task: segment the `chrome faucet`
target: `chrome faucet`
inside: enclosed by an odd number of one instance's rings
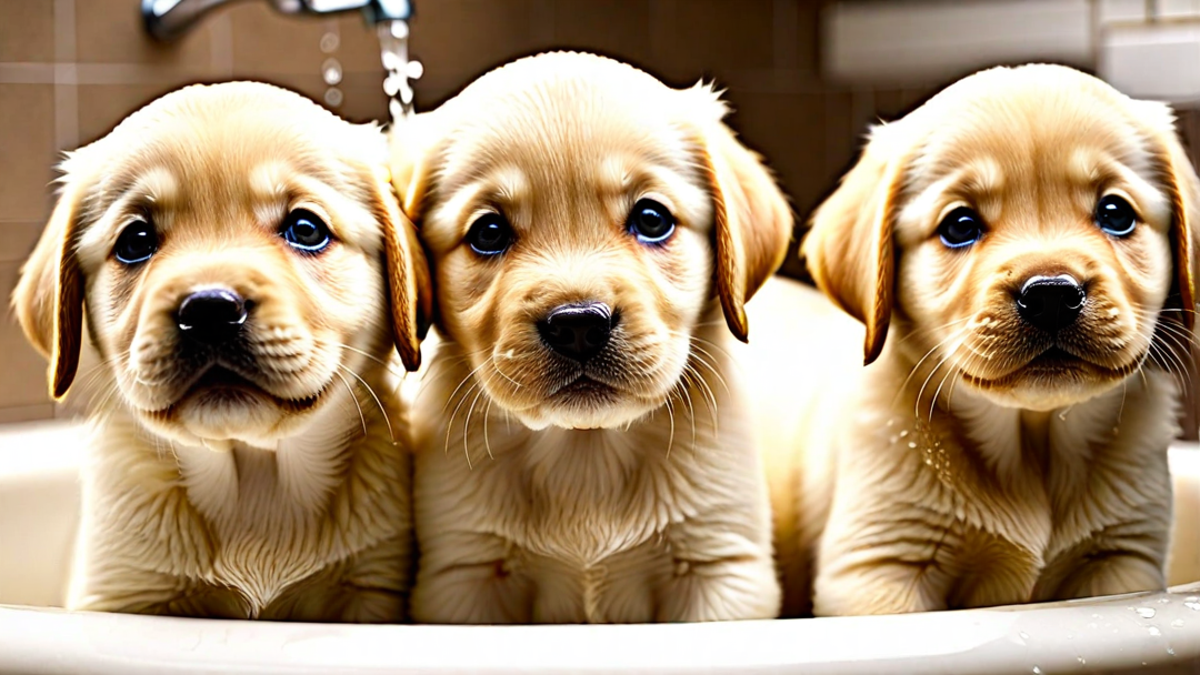
[[[172,41],[183,35],[203,16],[218,7],[238,0],[142,0],[142,12],[146,30],[155,38],[162,41]],[[412,14],[412,3],[408,0],[270,0],[271,4],[281,13],[293,15],[327,15],[352,10],[362,10],[368,22],[372,24],[394,21],[408,21]]]
[[[387,73],[383,87],[389,98],[389,113],[393,122],[406,118],[413,113],[413,93],[411,82],[421,76],[423,69],[419,62],[409,60],[407,46],[409,34],[408,22],[413,13],[412,0],[269,0],[280,13],[295,15],[328,15],[353,10],[361,10],[368,24],[374,26],[381,46],[382,63]],[[148,33],[158,40],[166,42],[178,39],[212,9],[240,0],[141,0],[141,6],[145,27]]]

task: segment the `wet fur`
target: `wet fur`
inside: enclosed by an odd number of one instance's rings
[[[816,214],[803,250],[820,288],[854,318],[830,316],[814,330],[864,344],[868,368],[857,368],[849,350],[823,344],[814,355],[840,365],[811,384],[829,393],[813,400],[805,418],[823,421],[797,433],[800,450],[774,459],[795,480],[777,485],[777,538],[787,543],[788,615],[807,612],[808,578],[814,577],[813,608],[818,615],[900,613],[1162,589],[1171,517],[1171,488],[1165,453],[1177,431],[1177,396],[1183,358],[1192,340],[1196,176],[1175,134],[1171,112],[1161,104],[1130,100],[1090,76],[1053,65],[984,71],[949,87],[907,117],[875,129],[861,159]],[[1082,359],[1069,366],[1028,365],[1048,345],[1021,324],[1013,303],[1014,291],[1029,275],[1065,273],[1086,282],[1088,303],[1076,323],[1061,334],[1064,347]],[[977,209],[987,226],[982,240],[965,249],[950,250],[938,241],[937,224],[957,203]],[[1125,196],[1139,214],[1138,230],[1127,239],[1112,239],[1091,222],[1096,200],[1110,192]]]
[[[14,306],[31,342],[50,358],[51,393],[81,398],[87,405],[91,430],[83,483],[83,516],[67,605],[71,609],[210,617],[379,622],[403,620],[412,564],[408,431],[388,365],[396,343],[408,367],[417,368],[416,306],[423,259],[386,178],[386,141],[376,127],[349,125],[296,94],[259,83],[188,87],[163,97],[130,116],[109,135],[71,154],[63,166],[63,194],[14,294]],[[174,310],[192,289],[225,286],[254,301],[237,370],[258,388],[216,395],[192,394],[199,367],[182,357]],[[276,232],[286,212],[302,205],[324,215],[336,241],[320,256],[300,255]],[[149,261],[131,266],[117,262],[111,251],[118,234],[130,220],[149,218],[160,233],[161,247]]]
[[[413,616],[420,621],[462,623],[693,621],[774,617],[780,592],[772,567],[767,496],[753,434],[744,413],[743,386],[730,365],[727,347],[748,329],[743,304],[781,262],[792,223],[787,205],[769,174],[720,122],[725,108],[709,89],[671,90],[639,70],[592,55],[557,53],[517,61],[483,77],[442,108],[420,117],[398,146],[393,175],[426,244],[435,273],[439,335],[444,340],[416,396],[417,448],[414,503],[421,560],[413,596]],[[602,301],[621,313],[612,341],[587,374],[608,385],[599,394],[558,395],[569,367],[539,341],[534,322],[558,304],[584,300]],[[669,207],[679,221],[678,232],[662,249],[641,245],[624,228],[633,202],[648,193]],[[500,256],[483,260],[462,241],[472,221],[486,209],[505,213],[518,233],[515,246]],[[423,153],[410,153],[410,137],[430,141]]]

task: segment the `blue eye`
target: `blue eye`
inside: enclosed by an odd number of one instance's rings
[[[471,248],[479,255],[490,256],[501,254],[511,246],[512,238],[512,230],[504,216],[497,213],[490,213],[482,216],[473,223],[467,235],[467,241]]]
[[[629,216],[627,227],[640,243],[651,245],[664,243],[671,237],[675,230],[675,219],[665,207],[656,201],[648,199],[641,199],[634,206]]]
[[[120,234],[114,247],[113,252],[117,260],[126,265],[134,265],[148,260],[158,249],[158,238],[154,227],[145,221],[140,220],[127,225]]]
[[[1102,198],[1097,205],[1095,215],[1095,222],[1105,232],[1116,237],[1123,237],[1132,233],[1136,227],[1137,219],[1135,212],[1129,203],[1121,197],[1114,195],[1109,195]]]
[[[327,248],[331,241],[331,236],[327,226],[320,218],[311,212],[303,209],[298,209],[289,213],[279,230],[280,234],[291,247],[306,253],[319,253]]]
[[[983,227],[982,220],[976,212],[967,207],[959,207],[950,212],[939,225],[938,233],[943,244],[950,248],[960,248],[968,246],[978,241],[983,236]]]

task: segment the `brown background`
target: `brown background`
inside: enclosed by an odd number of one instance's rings
[[[555,48],[590,50],[628,61],[679,87],[704,78],[723,86],[735,111],[730,120],[746,143],[768,156],[802,221],[851,163],[868,122],[900,116],[946,82],[853,88],[821,80],[818,65],[821,2],[813,0],[416,0],[410,53],[425,64],[425,75],[416,85],[418,110],[429,110],[488,69],[515,57]],[[266,2],[235,3],[206,17],[180,43],[158,46],[143,33],[137,0],[0,0],[0,296],[8,298],[20,264],[38,236],[52,203],[50,183],[58,153],[97,139],[135,108],[183,84],[245,78],[274,82],[321,101],[327,87],[320,76],[321,64],[331,56],[341,62],[343,102],[335,110],[351,120],[383,119],[386,113],[377,39],[356,13],[329,20],[278,16]],[[56,409],[45,393],[45,362],[27,345],[9,312],[0,328],[0,423],[55,416]],[[1183,113],[1184,135],[1200,139],[1200,116]],[[325,54],[319,45],[328,32],[338,35],[338,49]],[[783,272],[801,276],[802,268],[793,254]],[[1196,435],[1189,413],[1190,436]]]

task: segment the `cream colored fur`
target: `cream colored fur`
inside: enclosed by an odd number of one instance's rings
[[[408,431],[387,366],[395,337],[410,368],[418,366],[416,316],[423,259],[386,178],[386,141],[375,127],[349,125],[296,94],[263,84],[232,83],[182,88],[141,109],[100,140],[73,153],[64,165],[63,194],[14,294],[14,305],[31,341],[51,358],[52,393],[61,396],[71,387],[81,350],[85,366],[71,392],[87,401],[92,432],[83,479],[83,515],[67,608],[209,617],[375,622],[403,620],[412,564]],[[248,347],[236,371],[247,381],[239,385],[202,385],[184,359],[175,315],[182,298],[198,288],[229,288],[254,303],[242,333]],[[322,254],[297,253],[279,236],[280,221],[296,207],[322,214],[335,240]],[[159,233],[160,246],[148,262],[126,266],[111,253],[120,231],[135,221],[149,221]],[[84,314],[89,345],[82,344]]]
[[[768,173],[720,122],[726,109],[709,89],[672,90],[632,67],[588,54],[552,53],[518,61],[485,75],[454,99],[401,132],[393,175],[426,245],[437,282],[438,327],[444,339],[417,394],[414,508],[421,559],[413,596],[412,615],[419,621],[461,623],[693,621],[774,617],[779,609],[779,589],[773,569],[767,492],[737,370],[730,367],[731,332],[744,337],[747,323],[743,304],[781,262],[792,223],[787,204]],[[586,372],[604,382],[602,395],[562,393],[562,363],[539,339],[534,323],[558,304],[586,300],[605,302],[621,315],[602,365]],[[648,195],[667,206],[679,223],[671,240],[657,248],[637,242],[625,224],[635,202]],[[484,258],[464,242],[473,221],[487,213],[501,213],[511,222],[516,242],[501,255]],[[414,154],[412,138],[429,140],[424,152]]]
[[[777,532],[789,598],[785,614],[804,614],[812,575],[814,611],[820,615],[900,613],[1162,589],[1171,518],[1171,488],[1165,451],[1177,432],[1177,378],[1190,336],[1197,182],[1164,105],[1130,100],[1094,78],[1060,66],[987,70],[958,82],[900,121],[875,129],[861,159],[815,215],[803,250],[820,287],[857,320],[830,314],[827,303],[803,292],[795,310],[813,318],[793,349],[817,368],[802,394],[803,416],[789,438],[801,450],[768,454],[769,469],[788,479],[776,482]],[[1032,365],[1041,352],[1017,317],[1014,286],[1034,274],[1070,273],[1087,285],[1087,301],[1067,349],[1075,359],[1060,365]],[[938,224],[953,207],[975,208],[986,225],[982,239],[964,249],[949,249],[939,241]],[[1096,201],[1117,193],[1132,203],[1139,220],[1135,233],[1123,239],[1102,233],[1093,218]],[[857,367],[851,341],[866,345],[868,368]]]

